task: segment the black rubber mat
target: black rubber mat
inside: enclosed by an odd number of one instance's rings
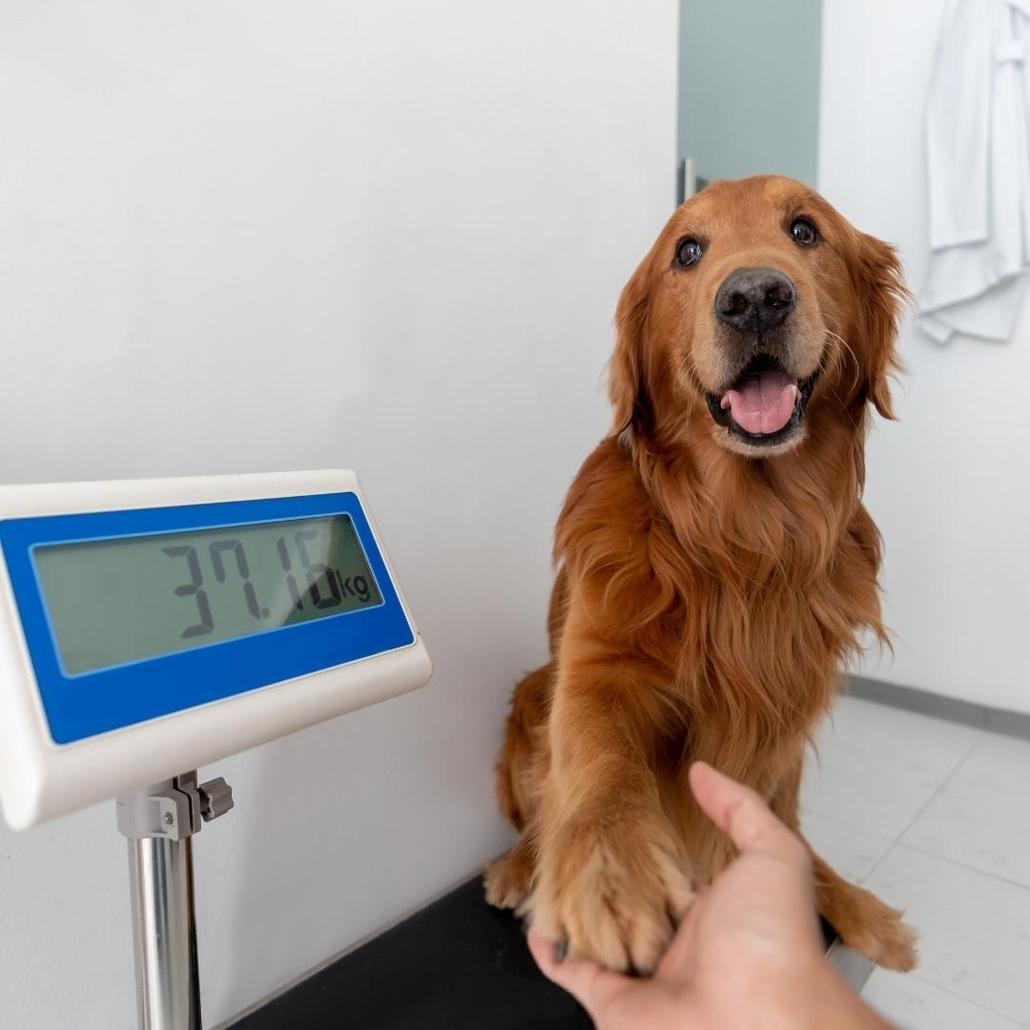
[[[593,1025],[583,1010],[569,995],[545,979],[538,971],[528,951],[520,921],[510,913],[491,908],[485,901],[479,876],[237,1022],[231,1030],[464,1030],[588,1030]]]
[[[541,976],[528,952],[521,924],[512,914],[491,908],[485,901],[479,876],[237,1022],[231,1030],[425,1030],[588,1030],[592,1025],[584,1010],[568,995]]]

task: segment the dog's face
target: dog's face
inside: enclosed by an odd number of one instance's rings
[[[846,407],[872,402],[886,416],[891,412],[886,377],[893,363],[894,322],[903,288],[892,248],[856,230],[815,192],[790,178],[764,176],[740,181],[715,183],[677,209],[623,294],[617,317],[620,337],[613,365],[612,392],[618,429],[634,424],[637,431],[707,432],[719,446],[747,457],[772,457],[795,448],[806,438],[808,410],[834,403]]]

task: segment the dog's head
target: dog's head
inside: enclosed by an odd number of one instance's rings
[[[725,449],[754,459],[782,454],[800,445],[819,411],[837,408],[859,426],[861,408],[869,401],[885,417],[892,416],[887,376],[895,365],[894,344],[898,307],[905,293],[898,261],[892,247],[855,229],[817,193],[796,181],[774,175],[714,183],[679,207],[622,293],[616,317],[618,338],[611,371],[611,395],[615,411],[615,431],[669,440],[706,433]]]

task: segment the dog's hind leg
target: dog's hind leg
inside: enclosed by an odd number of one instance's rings
[[[916,934],[901,918],[901,913],[887,905],[872,893],[847,881],[832,869],[805,841],[812,858],[815,890],[818,910],[840,936],[844,944],[885,968],[902,971],[912,970],[917,963]],[[800,835],[798,801],[803,761],[799,755],[770,801],[772,810],[789,828]]]
[[[516,686],[506,726],[504,743],[497,761],[495,787],[501,811],[521,836],[512,849],[489,865],[484,876],[487,900],[497,907],[518,908],[527,897],[532,885],[535,862],[531,838],[531,827],[538,804],[540,778],[547,764],[546,723],[553,690],[553,666],[548,664],[530,673]]]
[[[515,688],[505,730],[505,738],[497,761],[495,773],[495,788],[501,811],[516,830],[524,831],[531,820],[538,804],[540,778],[546,767],[546,722],[551,702],[554,678],[553,666],[548,664],[526,675]]]
[[[843,943],[884,968],[901,971],[910,971],[917,965],[916,935],[914,930],[901,920],[902,912],[888,906],[872,893],[843,879],[818,855],[812,852],[816,896],[819,911],[840,935]]]
[[[528,896],[531,890],[535,865],[533,851],[528,835],[524,834],[510,850],[489,864],[485,870],[484,880],[486,899],[490,905],[500,908],[518,909]]]

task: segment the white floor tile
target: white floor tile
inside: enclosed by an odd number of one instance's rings
[[[891,754],[916,744],[930,762],[943,762],[944,768],[950,768],[950,757],[957,747],[961,750],[983,735],[983,731],[969,726],[842,694],[835,702],[829,720],[836,736],[855,741],[878,753]]]
[[[983,734],[979,730],[857,699],[842,697],[835,703],[832,720],[823,725],[817,735],[817,754],[808,757],[802,789],[802,807],[810,811],[838,819],[880,836],[897,839],[935,792]]]
[[[812,812],[803,812],[801,816],[801,830],[814,849],[841,875],[854,882],[861,882],[894,842],[890,838],[878,835],[831,817]]]
[[[1030,886],[1030,742],[987,733],[941,791],[904,835],[903,842],[921,849]]]
[[[901,845],[894,845],[867,880],[866,885],[886,901],[906,911],[906,920],[920,932],[919,977],[1017,1022],[1030,1025],[1030,890]]]
[[[893,1024],[905,1030],[1019,1030],[1021,1025],[942,989],[913,975],[900,974],[876,969],[862,991],[862,998]]]

